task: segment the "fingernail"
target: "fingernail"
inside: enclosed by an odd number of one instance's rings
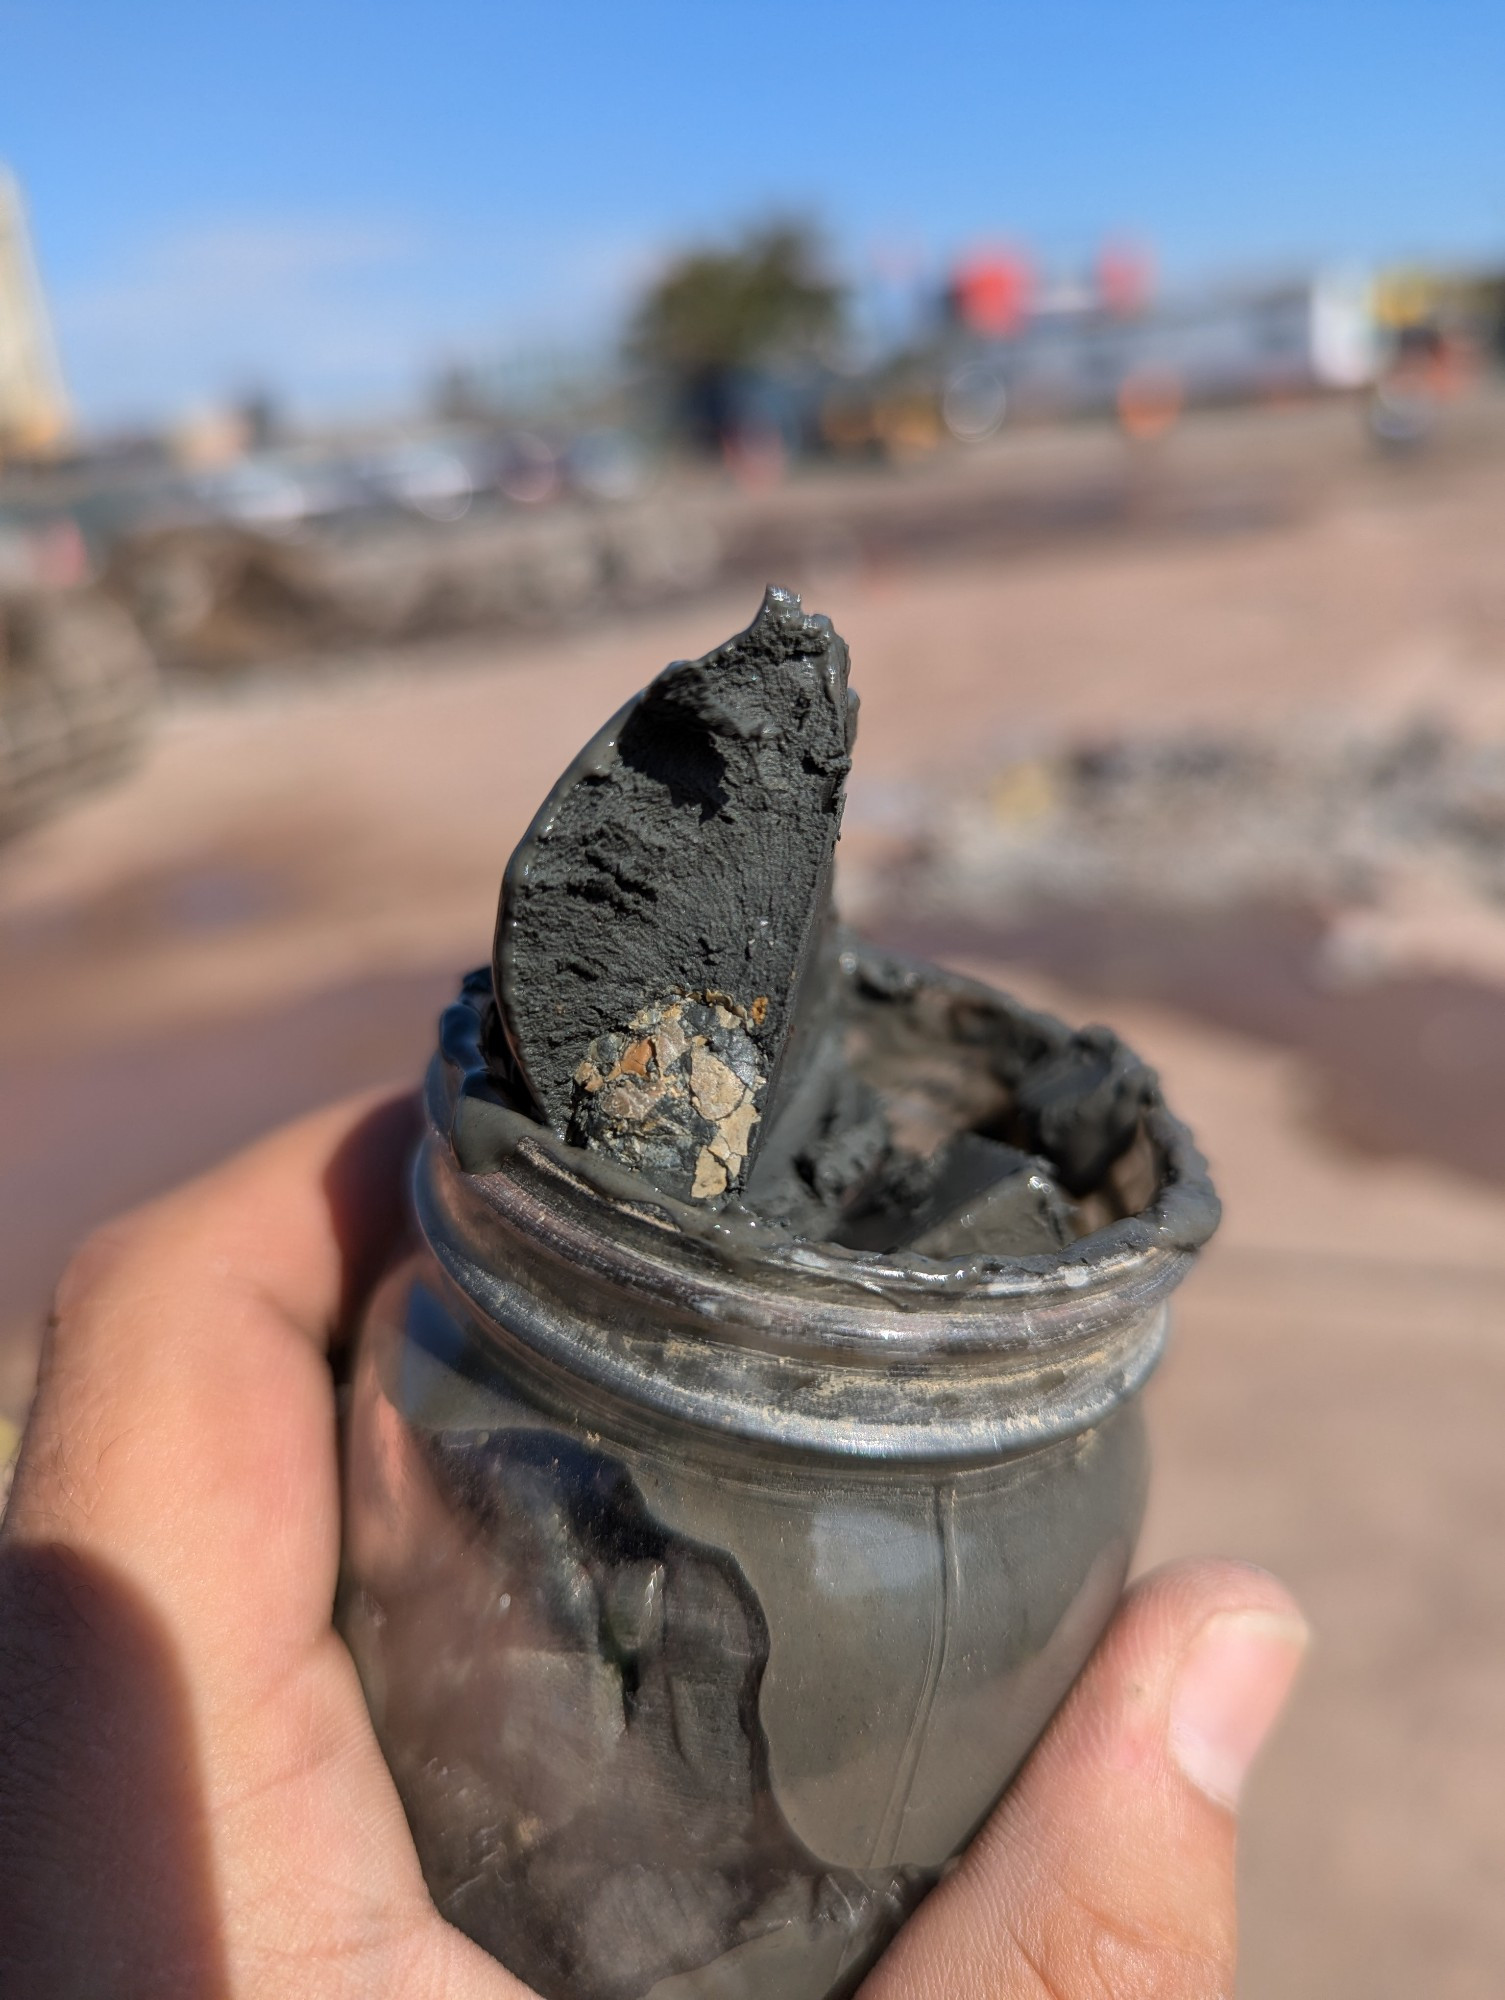
[[[1186,1777],[1216,1803],[1234,1808],[1252,1762],[1283,1707],[1310,1636],[1304,1621],[1293,1614],[1249,1611],[1214,1615],[1197,1635],[1182,1662],[1172,1697],[1169,1734],[1171,1753]]]

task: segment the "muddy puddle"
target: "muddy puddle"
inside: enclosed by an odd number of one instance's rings
[[[1193,913],[1070,908],[1007,921],[914,915],[877,927],[882,943],[929,957],[997,960],[1043,972],[1089,1001],[1144,1000],[1290,1051],[1303,1058],[1312,1076],[1312,1120],[1331,1137],[1366,1152],[1417,1156],[1495,1183],[1505,1183],[1505,989],[1457,977],[1415,975],[1339,985],[1324,971],[1327,922],[1319,911],[1297,907],[1251,905]]]

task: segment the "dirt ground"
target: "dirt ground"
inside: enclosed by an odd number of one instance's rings
[[[1184,1293],[1172,1355],[1150,1392],[1158,1471],[1142,1559],[1215,1549],[1265,1562],[1290,1580],[1314,1618],[1318,1643],[1292,1715],[1253,1784],[1243,1849],[1248,2000],[1480,2000],[1500,1993],[1505,1956],[1505,1817],[1498,1775],[1505,1748],[1505,1454],[1505,1184],[1445,1143],[1409,1144],[1403,1115],[1365,1137],[1320,1114],[1323,1082],[1311,1052],[1236,1013],[1179,1005],[1175,982],[1114,982],[1087,939],[1069,956],[998,959],[982,925],[952,956],[1074,1019],[1110,1017],[1161,1070],[1172,1102],[1203,1138],[1228,1207],[1224,1231]],[[177,702],[133,776],[0,852],[0,1408],[22,1415],[41,1313],[68,1245],[89,1225],[306,1105],[374,1079],[414,1077],[455,974],[487,956],[500,867],[555,773],[588,732],[669,658],[698,652],[747,620],[756,603],[740,586],[662,615],[498,649],[471,640]],[[1505,724],[1505,459],[1488,452],[1367,470],[1346,445],[1340,472],[1293,507],[1170,532],[812,564],[794,578],[849,638],[864,712],[843,856],[846,906],[882,934],[884,862],[906,840],[918,800],[1062,733],[1446,708],[1480,729]],[[1213,421],[1177,448],[1237,467],[1283,425],[1299,457],[1299,418]],[[1481,961],[1459,928],[1419,928],[1421,962],[1440,977]],[[1398,1013],[1390,1033],[1424,1037],[1428,1024]]]

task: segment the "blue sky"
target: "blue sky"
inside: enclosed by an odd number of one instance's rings
[[[1496,0],[1262,0],[1258,7],[1213,0],[1054,0],[1033,8],[960,0],[898,5],[886,0],[562,0],[526,7],[490,0],[299,0],[0,0],[0,154],[23,175],[72,389],[85,413],[102,422],[184,407],[262,381],[309,410],[400,402],[442,358],[594,338],[666,248],[776,207],[817,213],[855,271],[886,246],[933,264],[977,237],[1012,236],[1060,263],[1084,258],[1105,230],[1149,238],[1170,277],[1384,256],[1505,254],[1505,7]]]

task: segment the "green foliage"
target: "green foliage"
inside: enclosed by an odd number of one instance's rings
[[[807,353],[838,333],[843,317],[844,291],[823,272],[817,238],[806,225],[777,222],[751,231],[730,249],[693,249],[675,260],[643,299],[634,322],[629,345],[638,359],[678,375],[747,365],[782,354]]]

